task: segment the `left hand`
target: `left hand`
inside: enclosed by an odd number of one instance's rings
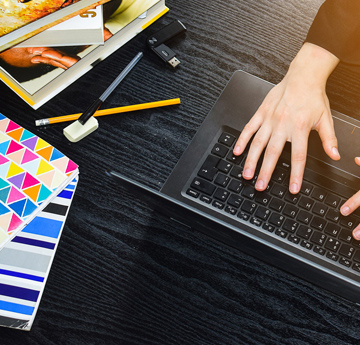
[[[356,209],[360,206],[360,191],[359,191],[355,194],[343,204],[340,210],[341,214],[345,216],[349,215],[350,214]],[[356,227],[353,231],[353,236],[356,240],[360,240],[360,224],[356,226]],[[360,157],[355,157],[355,161],[358,166],[360,166]]]

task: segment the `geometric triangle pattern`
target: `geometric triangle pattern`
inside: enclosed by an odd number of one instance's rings
[[[33,216],[41,204],[45,202],[69,181],[69,176],[78,169],[77,165],[58,150],[48,143],[34,134],[20,126],[0,113],[0,250],[4,242],[2,234],[14,235],[18,227],[25,222],[27,218]]]

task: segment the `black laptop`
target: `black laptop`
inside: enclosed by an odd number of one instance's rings
[[[289,194],[288,188],[290,169],[290,146],[285,147],[266,191],[259,192],[254,189],[256,176],[251,180],[244,180],[241,175],[246,154],[234,157],[232,150],[241,130],[255,112],[273,85],[263,80],[242,71],[236,71],[160,191],[153,190],[116,172],[110,173],[118,178],[120,185],[137,195],[154,208],[172,218],[256,257],[355,302],[360,303],[360,243],[352,238],[352,230],[360,221],[360,210],[345,218],[339,212],[340,206],[351,196],[360,189],[359,167],[353,162],[358,153],[360,122],[343,114],[333,111],[334,124],[342,159],[336,162],[326,157],[317,133],[311,133],[309,140],[308,156],[303,185],[298,195]]]

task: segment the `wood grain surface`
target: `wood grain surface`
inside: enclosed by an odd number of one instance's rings
[[[0,332],[0,345],[105,344],[217,345],[234,344],[329,344],[340,345],[360,343],[360,310],[358,306],[243,253],[213,240],[200,233],[173,222],[146,207],[141,201],[119,192],[115,181],[105,175],[105,169],[113,169],[158,190],[168,176],[233,72],[241,69],[274,83],[279,82],[303,41],[322,0],[227,0],[167,0],[170,12],[38,110],[32,110],[4,85],[0,85],[1,112],[55,146],[80,165],[80,181],[32,330],[27,332],[2,328]],[[181,97],[182,105],[99,118],[100,129],[78,143],[69,143],[62,135],[64,124],[35,128],[34,119],[80,112],[104,91],[114,78],[140,50],[144,52],[144,57],[139,64],[107,100],[103,108]],[[329,80],[328,93],[333,108],[359,118],[360,70],[340,65]],[[175,70],[167,67],[145,46],[146,37],[174,19],[180,19],[188,28],[187,35],[170,43],[182,64]]]

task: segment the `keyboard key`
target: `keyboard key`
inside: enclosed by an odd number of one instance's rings
[[[212,202],[212,199],[209,197],[205,195],[201,195],[200,198],[201,201],[206,203],[209,204]]]
[[[295,204],[299,201],[300,197],[300,195],[298,194],[292,194],[289,192],[287,192],[285,198],[285,200],[291,203]]]
[[[355,251],[355,248],[348,244],[342,244],[340,248],[339,253],[340,255],[349,259],[352,257]]]
[[[340,219],[340,225],[341,225],[347,228],[352,229],[359,223],[359,220],[357,218],[350,216],[342,216]]]
[[[334,261],[337,261],[339,259],[339,255],[336,254],[332,252],[327,252],[326,255],[326,257]]]
[[[285,171],[290,171],[290,162],[287,160],[283,158],[280,158],[278,161],[277,166],[282,167],[280,168],[287,170]]]
[[[283,183],[287,175],[287,171],[278,167],[276,167],[272,175],[271,179],[276,182],[279,183]]]
[[[216,177],[214,182],[216,183],[214,184],[220,185],[218,186],[226,187],[227,185],[230,181],[230,177],[221,173],[219,173]]]
[[[277,229],[275,232],[276,235],[283,238],[286,238],[287,234],[286,232],[280,229]]]
[[[230,172],[230,171],[233,166],[231,163],[224,161],[226,160],[221,159],[218,163],[216,167],[217,167],[217,169],[224,173],[226,173],[226,174]]]
[[[264,224],[263,224],[262,228],[265,230],[271,232],[275,232],[273,231],[277,228],[276,227],[270,224],[266,223]]]
[[[228,204],[234,207],[239,208],[243,200],[244,199],[239,196],[235,194],[231,194],[227,202],[228,202]]]
[[[226,212],[232,215],[236,215],[237,211],[237,208],[235,208],[231,206],[227,205],[225,208],[225,212]]]
[[[307,197],[302,196],[298,204],[299,206],[300,207],[305,209],[309,211],[312,207],[314,203],[315,202],[311,199]]]
[[[201,192],[210,196],[213,194],[216,188],[214,185],[207,181],[203,179],[195,177],[192,183],[191,184],[191,188]]]
[[[326,251],[325,249],[320,246],[316,245],[316,247],[315,245],[313,251],[318,254],[323,255],[321,256],[325,255]]]
[[[327,222],[322,218],[320,217],[315,216],[311,222],[310,226],[317,230],[322,231],[323,231]]]
[[[259,227],[261,226],[262,222],[260,219],[253,217],[250,219],[250,223]]]
[[[306,225],[301,225],[298,230],[297,233],[297,235],[305,239],[309,239],[310,237],[313,232],[314,231],[310,228],[305,226]]]
[[[338,225],[332,223],[328,223],[325,228],[324,232],[327,234],[331,235],[333,237],[337,237],[341,229]]]
[[[284,223],[282,228],[285,230],[290,232],[293,233],[296,231],[299,225],[297,222],[291,219],[286,219]]]
[[[360,264],[356,263],[352,266],[352,270],[353,269],[358,272],[360,272]]]
[[[272,188],[271,190],[271,194],[279,198],[283,198],[287,190],[287,188],[286,187],[279,184],[275,183]]]
[[[255,198],[256,201],[262,205],[266,206],[266,204],[267,206],[271,198],[271,196],[270,195],[264,192],[261,192],[257,193],[257,194]]]
[[[326,204],[330,206],[335,208],[338,207],[341,201],[340,197],[337,196],[333,194],[330,194],[326,197],[325,202]]]
[[[216,143],[213,148],[211,152],[213,154],[219,157],[224,158],[228,152],[228,148],[225,146],[219,143]]]
[[[272,209],[279,212],[282,210],[285,204],[283,201],[275,198],[273,198],[270,203],[269,206]]]
[[[224,207],[225,206],[224,203],[220,202],[221,201],[214,200],[212,204],[214,207],[220,209],[221,211]]]
[[[313,244],[307,241],[303,240],[300,242],[300,244],[301,246],[309,250],[311,250],[313,248]]]
[[[243,183],[240,181],[233,179],[232,179],[229,184],[228,187],[229,190],[235,192],[235,193],[239,193],[241,190],[243,186]]]
[[[230,162],[231,162],[236,165],[240,165],[241,162],[243,158],[243,156],[238,156],[234,155],[232,151],[231,151],[227,154],[226,159]]]
[[[243,168],[238,166],[234,166],[231,171],[230,174],[230,176],[235,178],[239,180],[243,180],[242,174],[243,170]]]
[[[312,236],[311,237],[310,241],[313,243],[318,245],[321,246],[324,244],[327,237],[323,234],[319,232],[314,232]]]
[[[326,191],[321,188],[317,187],[315,187],[313,191],[311,196],[319,201],[324,201],[327,194]]]
[[[303,181],[302,184],[300,192],[301,193],[306,195],[309,196],[313,188],[313,187],[310,183]]]
[[[360,262],[360,250],[356,250],[355,254],[353,258],[354,261],[359,262]]]
[[[342,229],[339,236],[339,240],[349,243],[350,243],[353,237],[352,236],[352,231],[346,229]]]
[[[245,187],[243,189],[241,194],[246,197],[250,199],[253,199],[255,197],[255,193],[256,191],[254,187],[250,185],[245,185]]]
[[[257,206],[257,205],[249,200],[245,200],[241,207],[241,211],[242,210],[250,214],[252,214],[255,210]]]
[[[301,209],[296,219],[301,222],[305,224],[309,224],[312,218],[312,216],[309,212],[302,210]]]
[[[326,216],[327,219],[337,223],[339,221],[340,217],[341,214],[340,214],[339,210],[329,209],[329,210]]]
[[[341,242],[335,239],[330,237],[331,238],[328,238],[325,244],[325,248],[331,251],[332,252],[337,252],[341,244]]]
[[[267,220],[270,215],[271,211],[268,209],[262,206],[259,206],[255,213],[255,216],[263,220]]]
[[[347,267],[350,267],[351,265],[351,261],[347,259],[342,257],[341,259],[340,257],[339,263]]]
[[[189,188],[186,192],[186,194],[187,194],[193,197],[194,198],[199,198],[197,197],[201,194],[200,193],[194,190]]]
[[[237,217],[243,220],[248,221],[250,217],[250,215],[249,214],[242,211],[238,211],[240,212],[237,214]]]
[[[224,132],[225,133],[222,133],[218,141],[223,144],[229,147],[231,147],[235,140],[236,140],[235,136],[232,135],[228,133]]]
[[[299,243],[301,239],[293,234],[291,234],[288,236],[288,240],[293,243],[297,244]]]
[[[198,173],[198,177],[199,176],[208,180],[212,181],[218,171],[218,169],[216,167],[220,159],[218,157],[211,155],[209,155],[203,164]]]
[[[317,214],[317,215],[324,216],[326,213],[328,209],[328,207],[319,202],[316,202],[313,207],[313,212]]]
[[[272,213],[269,219],[269,223],[270,223],[276,226],[280,227],[285,219],[286,218],[282,215],[277,213]]]
[[[221,188],[217,188],[214,194],[214,198],[223,202],[225,202],[229,196],[230,194],[230,192],[225,189]]]
[[[293,218],[296,216],[299,210],[297,207],[291,204],[287,204],[284,209],[283,212],[286,216]]]

